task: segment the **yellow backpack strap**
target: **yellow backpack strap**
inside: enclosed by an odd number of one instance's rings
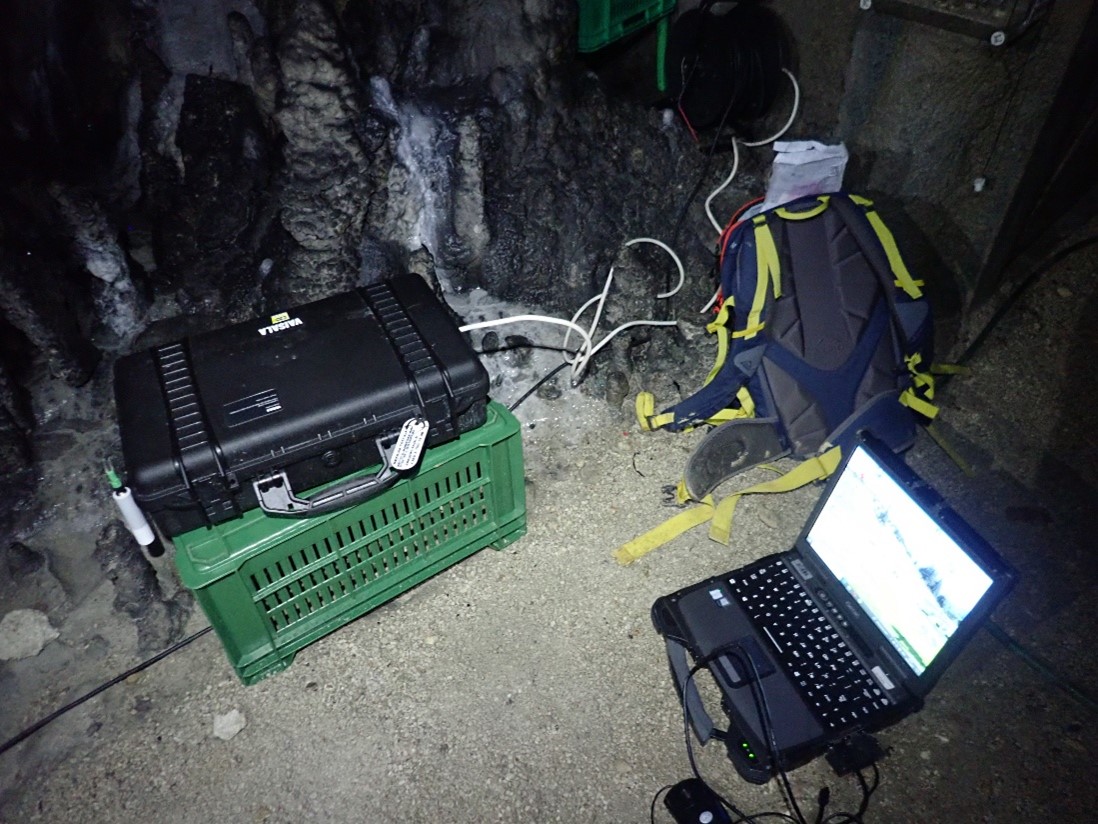
[[[756,223],[755,237],[756,241],[756,256],[764,262],[769,274],[775,301],[782,296],[781,283],[780,262],[776,246],[770,226],[764,221]],[[827,207],[825,202],[822,207]]]
[[[638,424],[643,431],[654,431],[674,421],[674,413],[655,414],[655,396],[649,392],[643,391],[638,393],[635,402],[635,411]]]
[[[970,368],[962,365],[947,363],[935,363],[930,366],[929,372],[934,375],[966,375],[970,373]]]
[[[780,278],[778,257],[772,234],[766,223],[765,214],[752,219],[755,229],[757,269],[756,286],[750,309],[743,329],[733,331],[732,336],[736,338],[752,338],[765,327],[760,317],[766,301],[767,290],[774,278],[774,295],[780,294]]]
[[[712,516],[714,509],[712,496],[708,496],[698,505],[676,515],[640,536],[624,544],[612,553],[620,565],[627,565],[656,549],[687,531],[709,520]]]
[[[938,407],[930,401],[934,398],[935,390],[935,379],[931,373],[922,369],[922,356],[917,352],[904,359],[913,381],[913,385],[901,393],[899,397],[900,403],[930,419],[934,419],[939,413]]]
[[[934,421],[926,426],[926,431],[946,454],[958,467],[963,473],[970,477],[975,476],[975,471],[972,467],[959,453],[948,439],[943,434],[937,421]]]
[[[851,200],[857,204],[863,207],[866,217],[878,238],[887,256],[891,270],[896,279],[895,285],[900,288],[914,300],[922,297],[921,288],[925,281],[914,279],[903,260],[893,235],[874,208],[873,202],[867,198],[851,194]]]
[[[830,196],[825,194],[817,197],[818,205],[812,208],[801,211],[790,211],[783,207],[776,208],[775,213],[784,219],[789,220],[805,220],[816,216],[820,214],[829,206]]]
[[[726,545],[729,543],[734,513],[737,504],[744,495],[784,492],[799,488],[811,482],[828,477],[835,471],[841,461],[841,447],[833,447],[827,451],[805,461],[778,478],[752,486],[723,499],[713,510],[709,536],[713,540]]]
[[[717,335],[718,349],[714,365],[703,382],[703,387],[711,382],[723,367],[728,353],[729,334],[727,324],[731,307],[731,301],[726,301],[715,319],[706,326],[707,332]]]
[[[655,431],[675,421],[674,412],[656,414],[655,409],[656,405],[654,395],[649,392],[643,391],[638,393],[635,402],[635,413],[638,424],[642,431]],[[742,386],[737,392],[738,408],[728,407],[714,413],[703,422],[715,426],[733,420],[754,417],[755,413],[754,401],[746,387]],[[691,427],[683,431],[689,431]]]
[[[748,494],[784,492],[799,488],[813,481],[830,477],[841,461],[841,447],[834,447],[823,453],[804,462],[778,478],[752,486],[724,499],[716,506],[712,495],[708,495],[694,507],[676,515],[614,551],[613,556],[620,564],[627,565],[701,524],[711,521],[709,538],[724,544],[729,542],[733,516],[736,505],[741,497]],[[690,497],[681,481],[676,491],[678,503],[689,503]]]

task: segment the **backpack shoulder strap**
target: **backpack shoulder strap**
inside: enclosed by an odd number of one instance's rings
[[[718,350],[715,362],[700,390],[682,401],[655,414],[655,399],[648,393],[638,394],[636,411],[639,424],[646,430],[665,428],[675,431],[682,431],[704,424],[717,424],[754,415],[755,404],[745,386],[750,374],[743,372],[735,356],[754,345],[766,345],[758,336],[764,330],[768,303],[782,294],[780,261],[767,213],[763,213],[745,221],[727,236],[722,246],[721,285],[725,300],[718,315],[706,328],[717,336]],[[725,250],[734,250],[734,254],[724,256]]]
[[[855,239],[869,259],[878,263],[873,267],[881,274],[883,291],[895,322],[894,326],[904,348],[903,356],[912,384],[901,392],[898,402],[929,419],[935,418],[940,410],[932,402],[935,392],[935,380],[923,354],[911,339],[917,330],[911,327],[913,323],[911,309],[922,303],[924,307],[921,317],[925,317],[928,313],[923,292],[924,281],[915,279],[908,270],[893,236],[869,198],[852,194],[836,200]],[[857,218],[860,213],[871,232],[862,231]],[[871,234],[877,245],[876,249],[867,235]],[[892,278],[892,282],[887,282],[889,272]]]

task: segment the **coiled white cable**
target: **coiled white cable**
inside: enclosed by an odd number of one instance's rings
[[[790,80],[793,88],[794,98],[790,114],[786,122],[776,133],[769,137],[759,141],[751,142],[744,142],[743,145],[750,148],[759,147],[774,142],[784,135],[792,125],[799,111],[800,97],[800,91],[799,84],[795,76],[787,69],[783,68],[782,70]]]
[[[732,141],[733,149],[733,165],[731,171],[724,181],[710,193],[705,202],[705,211],[709,220],[718,234],[722,233],[724,228],[722,224],[717,221],[711,209],[711,203],[723,190],[729,186],[737,173],[740,158],[739,151],[739,145],[752,148],[763,146],[776,141],[785,134],[792,125],[799,111],[800,99],[800,90],[798,82],[793,74],[788,69],[781,69],[791,81],[794,95],[792,108],[789,117],[783,126],[774,134],[762,140],[751,142],[742,142],[733,137]],[[709,305],[701,311],[707,311]]]

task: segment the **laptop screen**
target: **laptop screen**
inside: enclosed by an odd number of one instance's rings
[[[862,446],[857,446],[807,534],[808,543],[917,675],[921,675],[992,585],[992,578]]]

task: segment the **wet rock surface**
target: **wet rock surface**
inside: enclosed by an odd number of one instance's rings
[[[115,589],[114,608],[129,617],[137,628],[139,653],[147,655],[158,652],[180,637],[184,625],[193,605],[193,600],[187,590],[179,590],[173,599],[166,599],[159,583],[156,570],[120,521],[112,521],[103,530],[96,542],[93,556]]]

